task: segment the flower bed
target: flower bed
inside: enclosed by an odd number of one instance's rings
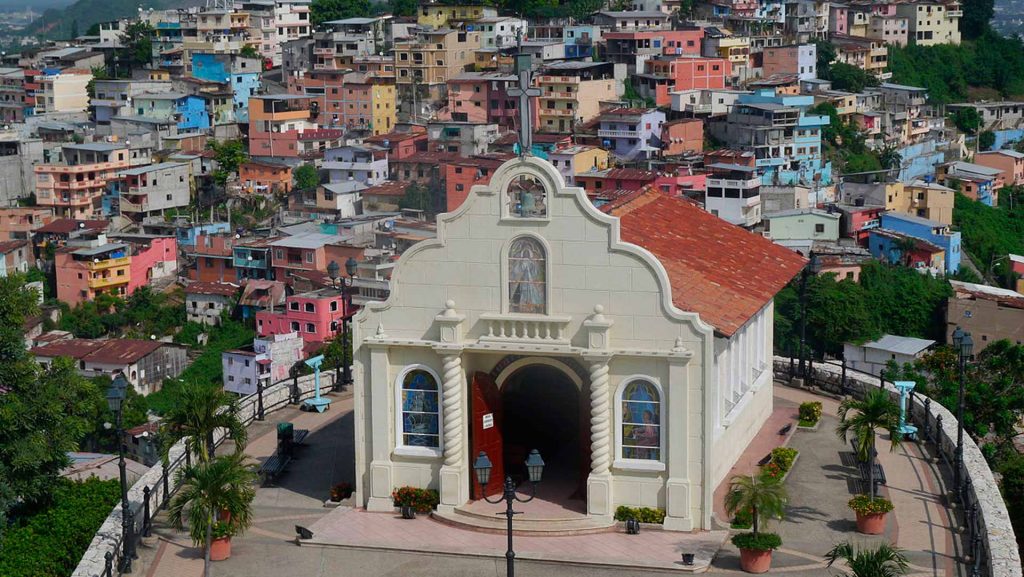
[[[419,513],[428,513],[434,509],[439,504],[439,494],[436,490],[430,489],[424,489],[408,486],[404,486],[393,491],[392,496],[395,507],[409,506]]]
[[[818,401],[800,403],[798,413],[799,417],[798,428],[816,430],[820,421],[823,409],[822,403]]]
[[[619,521],[635,520],[645,524],[662,524],[667,513],[663,509],[659,509],[646,507],[634,507],[620,506],[615,511],[614,520]]]
[[[771,451],[771,459],[765,464],[761,466],[761,472],[771,478],[784,482],[792,470],[799,455],[798,450],[787,447],[777,447]],[[748,529],[752,527],[752,514],[748,511],[739,511],[731,521],[731,528],[736,529]]]

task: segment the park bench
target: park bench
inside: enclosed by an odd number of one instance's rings
[[[264,484],[275,479],[283,472],[291,461],[291,457],[283,456],[276,450],[268,459],[261,464],[258,470],[258,474],[261,480],[261,484]]]
[[[310,432],[308,429],[295,429],[293,438],[292,443],[294,445],[300,445],[304,444],[304,441]]]
[[[859,471],[860,476],[865,486],[870,482],[870,470],[867,462],[860,461],[858,454],[857,440],[854,436],[850,442]],[[880,463],[874,462],[874,479],[877,490],[877,485],[887,485],[887,480],[884,471],[884,469]],[[877,449],[872,449],[874,456],[877,457]]]

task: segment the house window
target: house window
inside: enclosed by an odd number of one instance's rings
[[[509,312],[516,313],[545,314],[546,310],[546,257],[544,248],[536,238],[524,236],[516,239],[511,243],[508,256],[509,278]]]
[[[293,311],[299,311],[300,309],[299,303],[295,301],[289,303],[289,309]]]
[[[306,302],[304,308],[305,312],[315,312],[315,307],[314,303],[308,302]]]
[[[819,224],[815,224],[815,232],[818,233],[823,233],[825,232],[825,228],[824,224],[818,223]]]
[[[306,332],[309,333],[315,333],[316,331],[316,327],[314,323],[306,323]]]
[[[412,448],[416,451],[428,454],[439,454],[441,447],[441,419],[438,380],[435,374],[424,367],[411,367],[400,375],[397,384],[397,403],[401,408],[397,425],[398,444],[400,448]]]
[[[300,328],[300,326],[298,322],[292,321],[290,324],[291,331],[294,332],[299,332]]]
[[[312,252],[308,251],[304,253],[305,255],[305,262],[308,263],[312,263],[314,260],[314,256]]]
[[[662,394],[660,386],[653,380],[646,377],[636,377],[625,380],[619,388],[616,400],[616,418],[619,432],[618,447],[618,457],[622,460],[648,464],[660,462],[662,457],[663,431],[661,425],[661,414]]]
[[[330,312],[334,312],[338,310],[338,301],[331,301],[330,304]]]

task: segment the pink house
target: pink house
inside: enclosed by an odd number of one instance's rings
[[[156,237],[145,239],[130,237],[126,239],[130,241],[133,249],[131,257],[130,270],[130,277],[128,285],[128,294],[132,293],[139,287],[148,285],[152,279],[175,275],[177,270],[177,245],[175,236],[168,237]]]
[[[975,155],[973,163],[990,168],[1000,170],[1004,182],[1003,186],[1014,186],[1024,184],[1024,154],[1011,150],[996,150],[998,151],[980,152]]]
[[[296,332],[302,337],[308,352],[318,345],[333,338],[341,329],[342,318],[348,316],[341,291],[334,288],[323,288],[315,291],[300,293],[286,297],[286,303],[283,311],[260,311],[256,313],[256,327],[259,337],[265,337]]]
[[[686,196],[690,193],[702,192],[705,190],[706,174],[689,174],[684,171],[675,175],[666,173],[658,177],[653,184],[660,192],[673,196]]]
[[[848,34],[847,20],[848,9],[845,5],[839,4],[831,4],[829,7],[830,12],[829,23],[830,31],[831,33],[844,35]]]

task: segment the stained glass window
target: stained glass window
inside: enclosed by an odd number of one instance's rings
[[[520,175],[510,183],[507,192],[507,196],[510,216],[527,217],[545,217],[547,213],[547,204],[546,191],[542,183],[532,176],[526,175]]]
[[[543,247],[537,239],[530,237],[521,237],[514,240],[510,246],[508,258],[509,274],[509,312],[518,313],[545,314],[546,289],[546,279],[545,252]]]
[[[634,380],[627,384],[621,394],[621,437],[622,459],[661,460],[660,395],[654,384],[644,380]]]
[[[440,448],[439,412],[439,393],[437,383],[433,375],[423,370],[414,369],[407,373],[401,382],[402,428],[402,445],[416,447]]]

